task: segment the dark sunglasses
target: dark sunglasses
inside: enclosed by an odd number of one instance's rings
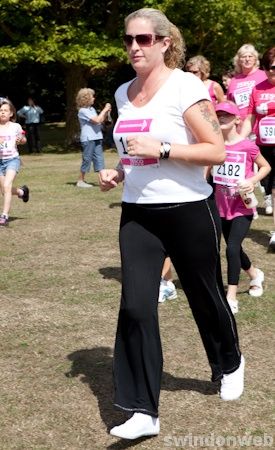
[[[132,46],[134,39],[139,46],[148,47],[152,45],[157,41],[162,39],[166,36],[162,36],[150,34],[138,34],[135,36],[133,36],[129,34],[125,34],[123,37],[123,41],[126,46]]]
[[[275,65],[271,65],[273,66],[270,66],[268,70],[271,71],[275,71]]]

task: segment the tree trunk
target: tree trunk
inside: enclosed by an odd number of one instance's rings
[[[79,125],[77,117],[77,111],[75,103],[75,98],[78,91],[82,88],[87,86],[88,75],[90,70],[82,66],[72,65],[74,64],[69,64],[64,67],[65,71],[65,78],[66,100],[66,107],[67,105],[66,114],[65,143],[68,148],[74,146],[78,143],[79,131]]]

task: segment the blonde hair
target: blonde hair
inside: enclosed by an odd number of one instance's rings
[[[76,96],[76,103],[77,109],[79,109],[83,107],[89,107],[91,104],[91,97],[94,97],[95,93],[95,92],[93,89],[89,88],[83,88],[79,90]]]
[[[192,57],[187,61],[186,66],[185,66],[187,70],[191,68],[193,65],[197,65],[201,73],[201,78],[202,80],[206,80],[209,76],[210,75],[211,67],[210,63],[204,56],[200,55],[195,55],[197,56]]]
[[[240,47],[233,59],[233,63],[234,67],[236,73],[242,73],[242,68],[240,64],[240,59],[243,55],[247,53],[251,53],[255,58],[255,66],[257,69],[260,65],[259,56],[259,54],[255,48],[252,44],[244,44],[244,45]]]
[[[171,68],[171,69],[183,67],[184,63],[186,49],[184,40],[182,35],[179,29],[172,23],[168,19],[162,11],[152,8],[142,8],[128,15],[125,19],[125,28],[127,28],[128,23],[132,20],[137,18],[144,19],[151,22],[153,26],[154,32],[157,35],[165,37],[170,37],[171,42],[169,46],[164,55],[164,61],[167,67]]]

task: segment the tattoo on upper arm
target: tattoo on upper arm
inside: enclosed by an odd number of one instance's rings
[[[213,114],[209,104],[209,101],[203,100],[201,101],[199,101],[198,104],[199,108],[204,119],[209,122],[212,126],[213,127],[213,131],[217,134],[220,134],[221,132],[219,123],[216,118]]]

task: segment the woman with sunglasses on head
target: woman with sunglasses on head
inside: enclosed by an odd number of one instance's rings
[[[242,127],[241,134],[246,137],[254,130],[256,134],[256,144],[260,147],[261,153],[271,166],[271,171],[264,179],[264,183],[266,194],[272,196],[273,221],[275,226],[275,47],[271,47],[264,52],[261,62],[265,72],[267,79],[256,85],[253,89],[250,98],[250,102],[248,108],[248,113]],[[275,230],[271,234],[271,238],[269,244],[272,249],[275,250]]]
[[[219,83],[213,80],[209,79],[210,72],[211,68],[210,63],[203,55],[198,55],[193,57],[188,60],[185,67],[186,71],[193,73],[195,75],[201,79],[207,88],[211,99],[214,104],[224,101],[224,93],[222,88]]]
[[[114,137],[120,159],[117,169],[105,169],[100,172],[100,183],[102,191],[108,191],[124,180],[120,229],[120,246],[122,266],[122,292],[114,355],[115,406],[133,416],[122,425],[113,427],[110,432],[114,436],[130,439],[159,434],[158,407],[163,363],[158,318],[158,301],[161,272],[165,257],[169,255],[187,297],[200,333],[212,372],[212,381],[221,380],[221,399],[234,400],[243,393],[244,361],[239,348],[236,324],[226,298],[221,276],[219,247],[221,231],[219,217],[212,194],[212,189],[204,178],[204,166],[211,164],[221,164],[225,157],[224,143],[215,112],[207,90],[201,80],[180,69],[184,58],[184,43],[180,32],[160,10],[143,8],[132,13],[125,19],[125,32],[124,41],[130,62],[136,73],[136,78],[120,86],[115,95],[118,112],[118,119],[114,128]]]

